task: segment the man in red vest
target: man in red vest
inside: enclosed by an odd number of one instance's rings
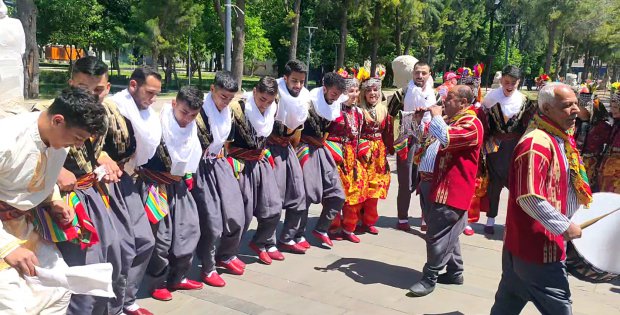
[[[434,169],[434,175],[430,198],[434,204],[426,219],[428,230],[426,235],[427,261],[424,267],[422,279],[409,289],[412,296],[424,296],[429,294],[434,290],[436,282],[448,284],[463,284],[463,264],[458,237],[463,231],[467,223],[467,211],[474,193],[476,176],[480,151],[483,140],[483,126],[471,105],[474,99],[473,90],[466,85],[457,85],[448,92],[445,102],[445,118],[441,116],[443,108],[439,106],[430,107],[432,118],[429,128],[430,134],[438,140],[441,144],[436,157]],[[447,272],[439,277],[439,273],[447,265]]]
[[[588,206],[591,202],[592,197],[587,177],[572,134],[579,109],[576,95],[568,85],[555,83],[547,85],[541,89],[538,99],[539,112],[517,145],[513,154],[509,178],[509,195],[502,265],[502,275],[491,314],[519,314],[528,301],[532,301],[541,313],[558,315],[572,314],[569,285],[567,277],[565,261],[566,255],[566,241],[581,237],[581,228],[569,220],[580,204]]]

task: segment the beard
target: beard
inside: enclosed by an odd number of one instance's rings
[[[298,97],[301,91],[302,90],[298,91],[295,91],[287,87],[287,89],[290,95],[294,97]]]

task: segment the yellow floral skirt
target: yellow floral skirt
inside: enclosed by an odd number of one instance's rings
[[[386,148],[382,140],[370,140],[370,148],[367,154],[361,157],[360,161],[363,168],[366,170],[368,178],[368,185],[366,197],[369,199],[375,198],[386,199],[391,179],[387,158]]]
[[[338,166],[338,170],[345,193],[346,198],[345,205],[356,205],[364,202],[366,198],[368,179],[367,173],[359,161],[356,156],[355,148],[353,144],[345,144],[342,149],[343,151],[343,161]]]
[[[599,187],[601,192],[609,192],[620,193],[620,154],[612,154],[605,157],[602,163],[600,170],[598,174],[599,180]]]

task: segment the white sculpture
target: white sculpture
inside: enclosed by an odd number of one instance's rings
[[[20,20],[8,17],[8,11],[6,6],[2,0],[0,0],[0,70],[0,109],[0,117],[9,113],[16,113],[25,111],[23,94],[24,86],[24,80],[22,56],[25,52],[26,47],[24,30]]]
[[[494,89],[498,88],[500,87],[500,83],[501,75],[502,77],[501,71],[497,71],[494,77],[493,82],[491,88]]]
[[[408,55],[402,55],[395,58],[392,62],[392,69],[394,74],[394,78],[393,82],[394,86],[399,88],[403,88],[407,86],[408,82],[413,79],[413,71],[414,65],[419,61],[415,57]]]
[[[576,86],[578,85],[577,80],[577,75],[572,73],[567,73],[566,76],[566,81],[565,83],[570,86]]]

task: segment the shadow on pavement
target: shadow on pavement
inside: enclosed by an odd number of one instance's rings
[[[358,283],[365,284],[381,284],[402,289],[407,289],[422,276],[419,271],[410,268],[388,264],[383,262],[359,258],[341,258],[325,267],[315,267],[315,270],[323,272],[340,271],[353,280]]]

